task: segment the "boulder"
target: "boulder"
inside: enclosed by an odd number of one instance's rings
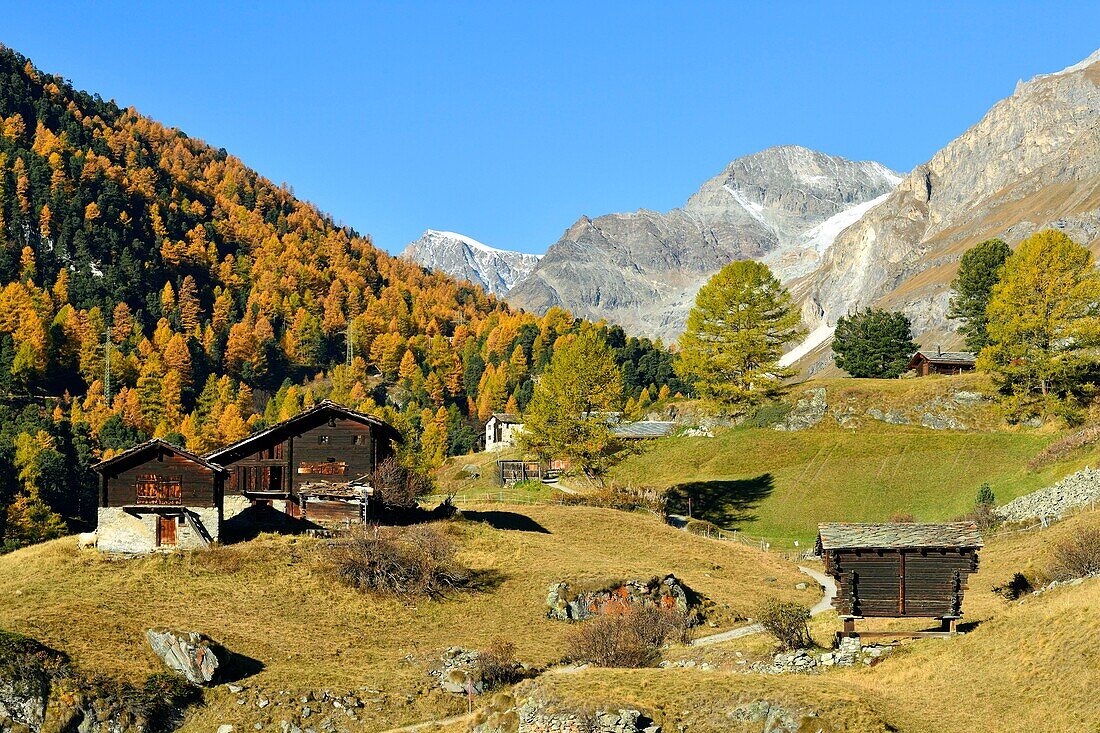
[[[164,628],[154,628],[146,631],[146,639],[156,656],[169,668],[196,685],[208,685],[213,682],[223,661],[219,656],[225,653],[207,637],[201,634]]]

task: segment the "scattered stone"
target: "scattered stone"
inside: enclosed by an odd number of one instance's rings
[[[984,402],[988,399],[982,393],[974,391],[958,391],[951,396],[952,400],[957,404],[965,406],[974,406]]]
[[[1100,501],[1100,471],[1088,467],[1066,477],[1054,485],[1020,497],[994,510],[999,517],[1006,521],[1025,521],[1037,519],[1047,520],[1060,518],[1077,508]]]
[[[827,410],[826,389],[818,387],[805,392],[782,422],[775,426],[775,430],[792,432],[807,429],[816,425],[822,420]]]
[[[237,694],[243,691],[243,687],[239,685],[232,684],[228,684],[226,687],[230,693]]]
[[[810,710],[805,711],[788,708],[765,700],[758,700],[738,707],[728,713],[726,717],[733,721],[762,724],[762,729],[771,733],[797,733],[804,730],[818,730],[819,726],[804,726],[807,721],[812,721],[819,717],[819,712]]]
[[[233,733],[235,729],[234,725],[226,724],[221,724],[217,729],[216,733]]]
[[[684,437],[692,437],[713,438],[714,434],[712,430],[706,427],[693,427],[685,429],[681,434]]]
[[[484,684],[478,669],[478,663],[479,653],[475,650],[468,650],[461,647],[451,647],[440,656],[440,666],[429,670],[429,674],[437,679],[441,689],[449,693],[464,695],[471,691],[475,694],[481,694],[484,690]]]
[[[146,631],[145,636],[153,651],[168,668],[182,675],[189,681],[197,685],[208,685],[213,681],[221,664],[214,643],[202,634],[155,627]]]
[[[892,410],[885,412],[875,408],[867,409],[867,415],[873,419],[890,424],[899,425],[907,425],[912,424],[910,420],[901,410]]]

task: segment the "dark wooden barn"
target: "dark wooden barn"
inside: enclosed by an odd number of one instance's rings
[[[222,496],[226,468],[161,440],[153,439],[93,466],[100,476],[100,504],[98,520],[98,546],[105,551],[130,553],[147,552],[160,548],[195,548],[207,546],[220,538]]]
[[[908,364],[908,369],[916,372],[918,376],[927,376],[935,374],[948,375],[954,375],[974,371],[976,366],[976,355],[969,352],[954,352],[937,350],[923,350],[915,353]]]
[[[326,401],[295,416],[205,456],[199,456],[155,438],[94,466],[100,476],[100,503],[97,545],[106,552],[140,553],[169,548],[192,549],[246,536],[257,527],[274,529],[319,526],[343,526],[365,520],[372,491],[368,479],[378,464],[395,453],[395,445],[402,439],[397,430],[378,418]]]
[[[288,518],[302,518],[301,487],[323,481],[330,486],[366,483],[377,465],[394,454],[394,445],[402,440],[399,432],[378,418],[347,408],[327,400],[295,416],[207,455],[206,459],[230,469],[225,488],[225,519],[247,518],[246,513],[269,521],[282,515]]]
[[[981,534],[972,522],[956,522],[941,524],[890,523],[886,524],[835,523],[819,525],[817,549],[823,557],[827,574],[836,580],[838,593],[832,603],[844,622],[844,634],[855,634],[854,620],[867,617],[909,617],[942,619],[944,630],[954,632],[956,620],[962,615],[963,592],[967,589],[967,576],[978,568],[978,551],[983,545]]]

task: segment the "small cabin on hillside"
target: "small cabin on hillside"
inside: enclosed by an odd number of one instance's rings
[[[340,526],[366,521],[368,504],[373,492],[368,480],[377,465],[393,455],[401,437],[396,429],[375,417],[326,401],[300,414],[201,457],[158,439],[151,440],[94,466],[100,477],[100,503],[97,545],[103,552],[142,553],[162,549],[192,549],[241,536],[258,526],[271,529]]]
[[[499,450],[516,445],[516,436],[523,428],[522,417],[509,413],[493,413],[485,424],[485,451]]]
[[[157,438],[123,452],[94,466],[100,477],[100,505],[98,511],[98,547],[105,552],[143,553],[161,549],[199,549],[220,540],[222,498],[226,468]]]
[[[978,569],[978,551],[983,545],[982,537],[975,524],[967,521],[939,524],[893,523],[878,524],[832,523],[819,525],[817,549],[824,559],[826,573],[836,580],[837,592],[833,605],[844,622],[844,635],[855,635],[854,620],[866,617],[898,617],[939,618],[947,631],[954,632],[956,620],[962,615],[962,602],[968,576]]]
[[[934,350],[922,350],[915,353],[908,364],[908,369],[916,372],[918,376],[927,376],[935,374],[954,375],[975,371],[976,355],[970,352],[961,352],[943,351],[938,348]]]

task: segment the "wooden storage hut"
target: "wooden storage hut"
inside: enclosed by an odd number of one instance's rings
[[[159,439],[152,439],[93,466],[100,476],[97,544],[102,551],[124,553],[143,553],[158,549],[193,548],[204,547],[220,539],[222,494],[226,469],[208,460]]]
[[[880,524],[832,523],[819,525],[817,548],[824,560],[826,573],[837,581],[837,594],[832,603],[845,623],[844,634],[855,634],[854,620],[865,617],[920,617],[942,619],[945,630],[954,631],[956,621],[962,614],[963,593],[967,588],[967,576],[978,569],[978,551],[984,544],[975,524],[966,521],[941,524],[891,523]]]

